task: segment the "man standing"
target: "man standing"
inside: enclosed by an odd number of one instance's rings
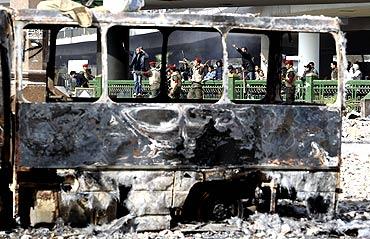
[[[318,77],[317,72],[317,70],[313,67],[311,63],[313,62],[311,62],[304,66],[305,68],[304,72],[302,76],[302,79],[303,77],[305,81],[305,78],[310,76],[311,77],[313,76],[317,78]]]
[[[76,71],[70,71],[69,75],[66,80],[65,83],[65,85],[67,92],[71,93],[75,89],[77,82],[76,75],[77,75]]]
[[[156,62],[154,61],[150,61],[152,62],[149,62],[150,69],[148,72],[149,82],[151,93],[151,98],[154,98],[158,96],[160,91],[160,80],[161,82],[160,74],[159,70],[156,67]]]
[[[170,98],[175,99],[179,99],[180,97],[182,81],[181,75],[176,68],[176,65],[170,65],[169,68],[169,74],[170,78],[169,79],[170,83],[169,94],[168,94]]]
[[[193,74],[190,80],[192,83],[192,84],[187,96],[188,99],[203,99],[202,81],[204,76],[204,65],[201,64],[201,59],[197,57],[196,57],[193,62],[189,62],[185,59],[184,59],[190,66],[191,64]]]
[[[338,72],[337,63],[336,61],[332,61],[330,66],[331,68],[331,80],[338,80]]]
[[[77,86],[79,87],[83,87],[87,88],[88,86],[88,82],[94,79],[94,77],[91,73],[91,69],[90,69],[88,64],[83,64],[83,69],[79,74],[75,74],[74,77],[76,77],[77,81]]]
[[[293,61],[291,60],[287,60],[286,59],[285,64],[287,70],[286,75],[283,79],[285,83],[286,89],[286,102],[289,104],[293,103],[295,99],[295,87],[296,73],[293,67]]]
[[[222,60],[218,60],[216,63],[216,80],[222,80],[223,76],[223,64]]]
[[[315,67],[315,63],[314,62],[310,62],[307,64],[311,66],[311,69],[312,73],[318,76],[319,76],[319,74],[316,68]]]
[[[145,60],[149,58],[148,54],[144,51],[142,47],[137,47],[135,51],[135,53],[132,59],[130,66],[132,69],[134,81],[134,96],[139,97],[141,96],[143,91],[142,84],[142,75],[145,70]]]
[[[255,65],[253,59],[253,58],[249,52],[248,51],[247,47],[238,48],[235,44],[232,45],[236,50],[242,57],[242,65],[247,72],[247,79],[251,80],[255,80]]]

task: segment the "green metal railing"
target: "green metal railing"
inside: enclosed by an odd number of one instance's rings
[[[347,85],[346,86],[346,96],[347,108],[354,109],[352,110],[360,111],[360,102],[366,95],[370,93],[370,80],[358,80],[356,81],[348,81]]]
[[[334,102],[337,94],[337,81],[329,80],[320,80],[308,77],[305,81],[299,80],[296,81],[296,101],[299,101],[313,103],[321,103],[325,104]],[[266,92],[266,81],[261,80],[245,81],[241,80],[237,77],[229,78],[229,89],[235,89],[229,91],[229,98],[232,100],[255,100],[262,99]],[[351,105],[354,109],[359,110],[359,104],[361,99],[370,92],[370,80],[360,80],[354,81],[352,80],[347,82],[346,87],[346,97],[347,103]],[[132,98],[134,93],[133,89],[134,84],[133,80],[108,80],[108,94],[114,98]],[[220,99],[223,92],[222,81],[210,80],[203,85],[204,99],[215,100]],[[100,78],[96,78],[94,81],[90,82],[90,87],[95,88],[96,96],[99,97],[102,91]],[[182,85],[182,96],[184,99],[191,86],[191,82],[185,81]],[[144,92],[150,92],[148,80],[143,80]],[[284,98],[284,87],[282,87],[283,96]]]

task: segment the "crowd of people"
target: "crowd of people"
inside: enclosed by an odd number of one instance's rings
[[[181,88],[183,81],[191,81],[191,86],[186,97],[187,99],[203,99],[203,83],[210,80],[222,80],[223,72],[223,60],[217,60],[214,65],[209,63],[209,61],[203,63],[201,58],[196,57],[191,61],[185,58],[179,61],[179,67],[175,64],[171,64],[167,66],[168,93],[169,98],[177,99],[181,97]],[[142,47],[137,47],[131,61],[130,67],[134,82],[134,97],[143,97],[143,92],[142,81],[143,77],[148,78],[150,87],[150,97],[157,97],[160,91],[160,70],[156,61],[149,61],[149,70],[146,70],[145,62],[149,57]],[[233,44],[234,49],[241,55],[241,67],[234,67],[231,65],[228,67],[229,71],[229,76],[236,76],[241,79],[250,80],[265,80],[265,75],[258,65],[254,63],[253,58],[246,47],[240,48]]]
[[[175,64],[171,64],[167,66],[168,95],[170,98],[177,99],[181,97],[181,88],[184,81],[191,81],[191,86],[186,97],[187,99],[203,99],[203,83],[210,80],[222,80],[223,72],[223,64],[222,60],[217,60],[214,65],[207,62],[203,63],[201,58],[196,57],[191,61],[185,58],[179,61],[179,67]],[[150,97],[157,97],[160,91],[160,74],[159,63],[152,61],[149,62],[150,69],[146,70],[145,62],[149,57],[142,47],[137,47],[131,61],[130,68],[132,72],[134,83],[134,97],[139,97],[143,96],[142,78],[145,77],[149,79],[150,91]],[[266,80],[265,72],[254,62],[254,58],[249,52],[247,47],[240,47],[232,45],[241,57],[241,67],[228,66],[228,77],[236,76],[244,80]],[[304,80],[308,77],[318,77],[319,75],[314,62],[310,62],[304,66],[305,68],[302,76],[298,76],[293,65],[295,63],[289,59],[283,62],[281,73],[281,78],[284,86],[286,97],[286,101],[290,103],[294,101],[295,91],[295,81],[300,78]],[[348,71],[351,78],[355,80],[363,78],[358,63],[349,65]],[[338,73],[337,62],[333,61],[330,65],[331,71],[330,80],[338,80]]]
[[[308,64],[304,65],[304,70],[302,76],[298,76],[298,75],[294,67],[294,62],[291,60],[284,60],[281,72],[281,77],[283,84],[286,97],[286,102],[289,103],[293,103],[295,99],[296,87],[296,80],[300,78],[304,81],[306,81],[307,77],[312,77],[317,79],[319,77],[319,73],[315,67],[315,63],[311,61]],[[333,61],[330,66],[331,68],[331,80],[336,80],[338,79],[338,75],[337,62]]]
[[[181,88],[184,81],[191,81],[191,87],[188,92],[186,98],[191,99],[203,99],[203,83],[210,80],[222,80],[223,72],[223,64],[222,60],[217,60],[214,65],[208,63],[208,61],[203,64],[201,58],[195,57],[192,62],[185,58],[179,61],[179,66],[172,64],[168,65],[167,69],[168,91],[168,96],[173,99],[180,99],[182,90]],[[142,82],[143,78],[149,79],[150,91],[150,97],[154,98],[158,96],[160,92],[160,85],[161,79],[159,63],[152,61],[149,62],[149,69],[146,68],[146,62],[149,58],[149,56],[142,47],[137,47],[130,63],[130,67],[134,82],[134,97],[143,97],[143,87]],[[254,63],[254,58],[248,51],[247,47],[239,47],[232,45],[241,57],[241,67],[228,66],[228,77],[237,77],[244,80],[266,80],[265,74],[259,66]],[[310,62],[304,66],[305,68],[302,76],[298,76],[292,60],[285,60],[282,65],[281,76],[286,96],[286,101],[290,103],[294,102],[296,80],[300,78],[304,81],[306,77],[318,77],[318,71],[316,70],[314,62]],[[70,72],[70,77],[65,83],[66,88],[70,90],[75,87],[88,87],[88,82],[94,79],[88,64],[83,64],[83,70],[79,72],[73,71]],[[350,61],[347,68],[349,76],[352,80],[359,80],[364,78],[358,63],[351,64]],[[333,61],[330,65],[331,71],[330,80],[338,80],[338,71],[337,62]]]
[[[287,102],[290,103],[294,102],[295,94],[295,85],[296,79],[300,78],[305,81],[306,77],[311,77],[318,78],[319,76],[318,72],[315,67],[315,62],[310,62],[304,66],[305,68],[303,75],[299,77],[294,69],[293,65],[293,61],[289,60],[285,60],[284,64],[281,77],[285,87],[286,99]],[[365,79],[361,71],[358,63],[354,63],[348,62],[348,66],[347,70],[349,79],[352,80],[361,80]],[[333,61],[330,65],[331,72],[330,79],[333,80],[338,80],[338,69],[337,62]]]
[[[203,83],[209,80],[222,80],[223,70],[223,64],[222,60],[216,61],[215,65],[209,64],[207,60],[204,64],[198,56],[192,62],[185,58],[180,62],[179,68],[174,64],[168,65],[167,69],[168,91],[169,98],[178,99],[181,95],[181,89],[183,81],[191,81],[191,86],[186,97],[187,99],[203,99]],[[159,94],[160,86],[160,71],[155,61],[149,62],[150,67],[149,71],[145,71],[145,60],[149,58],[148,54],[144,51],[142,47],[137,47],[130,65],[132,72],[135,85],[134,90],[134,97],[140,97],[143,93],[143,89],[141,84],[142,76],[148,77],[150,87],[151,97],[155,97]],[[239,47],[232,45],[241,57],[241,67],[228,66],[228,77],[237,77],[244,80],[267,80],[263,71],[254,61],[254,57],[249,52],[247,47]],[[285,86],[285,91],[288,102],[293,102],[295,93],[295,81],[299,78],[293,66],[293,61],[284,61],[282,68],[282,80]],[[314,76],[318,77],[318,71],[316,70],[314,62],[309,62],[305,67],[304,74],[300,77],[304,78],[310,76]],[[336,80],[338,76],[337,66],[337,62],[331,62],[331,79]]]
[[[167,66],[168,93],[169,98],[180,99],[182,91],[181,87],[184,81],[191,81],[191,86],[186,96],[189,99],[203,99],[203,83],[210,80],[222,80],[223,76],[223,60],[217,60],[214,65],[208,62],[202,63],[202,58],[196,57],[191,61],[185,58],[179,61],[179,67],[175,64],[171,64]],[[143,97],[143,87],[142,82],[143,78],[149,79],[150,91],[150,97],[153,98],[159,96],[161,84],[160,63],[153,60],[149,62],[149,69],[146,68],[149,56],[142,47],[137,47],[132,57],[130,67],[134,83],[134,97]],[[314,62],[310,62],[304,66],[304,70],[302,76],[298,76],[292,60],[284,60],[282,64],[281,73],[281,78],[286,96],[286,100],[289,104],[294,101],[296,80],[300,78],[304,81],[308,77],[314,77],[318,78],[319,75]],[[232,45],[241,57],[241,67],[228,66],[228,77],[237,77],[243,80],[267,80],[263,71],[254,61],[254,57],[249,52],[247,47],[239,47]],[[71,71],[69,79],[65,83],[67,92],[76,87],[88,87],[88,83],[95,78],[92,74],[88,64],[84,64],[81,72]],[[362,80],[363,76],[358,63],[354,63],[348,62],[348,76],[353,80]],[[337,62],[333,61],[330,65],[331,73],[330,80],[338,80],[338,69]]]

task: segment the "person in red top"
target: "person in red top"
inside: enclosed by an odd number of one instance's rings
[[[88,87],[88,82],[94,79],[94,77],[91,73],[91,69],[90,69],[88,64],[83,64],[82,66],[83,68],[84,69],[77,74],[75,74],[76,81],[76,85],[79,87]]]
[[[293,67],[293,61],[291,60],[286,60],[285,62],[286,70],[286,75],[283,79],[286,89],[285,91],[286,95],[286,102],[289,104],[294,102],[295,98],[295,87],[296,73]]]

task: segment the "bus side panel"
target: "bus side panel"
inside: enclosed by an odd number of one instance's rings
[[[33,168],[71,168],[88,166],[157,167],[230,166],[255,165],[266,166],[311,167],[339,167],[341,117],[338,109],[319,106],[259,105],[155,104],[105,104],[99,103],[89,104],[85,103],[27,104],[20,104],[19,119],[20,124],[19,131],[18,165]]]

